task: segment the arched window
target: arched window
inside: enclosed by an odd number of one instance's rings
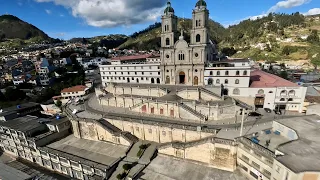
[[[229,75],[229,71],[225,71],[225,74],[226,76]]]
[[[170,84],[170,77],[168,76],[166,76],[166,79],[165,84]]]
[[[198,20],[198,26],[201,26],[201,20]]]
[[[208,80],[208,85],[212,85],[213,84],[213,80],[214,79],[210,78]]]
[[[234,96],[235,95],[239,95],[240,94],[240,90],[237,88],[236,87],[233,91]]]
[[[217,76],[220,76],[220,71],[217,71]]]
[[[288,102],[293,101],[293,98],[290,98],[289,97]]]
[[[220,80],[218,78],[216,81],[216,84],[220,84]]]
[[[286,96],[287,95],[287,91],[286,90],[282,90],[280,93],[280,96]]]
[[[151,107],[150,112],[152,114],[154,114],[154,107]]]
[[[225,84],[228,84],[228,79],[225,79]]]
[[[281,98],[280,101],[285,101],[285,98]]]
[[[173,117],[174,117],[174,109],[172,107],[170,110],[170,116]]]
[[[235,82],[235,84],[239,84],[239,79],[236,79]]]
[[[247,75],[247,71],[245,70],[243,73],[243,75]]]
[[[146,105],[143,105],[142,108],[142,112],[145,113],[146,111]]]
[[[294,90],[290,90],[288,93],[289,96],[295,96],[295,91]]]
[[[236,71],[236,75],[240,75],[240,72],[238,71]]]
[[[151,83],[154,84],[155,83],[154,78],[151,78]]]
[[[170,45],[170,39],[168,38],[166,38],[166,44],[167,46]]]
[[[160,78],[157,78],[157,84],[160,84]]]
[[[164,26],[165,32],[167,31],[167,25]]]
[[[183,51],[179,52],[178,59],[181,60],[185,60],[185,56],[183,52],[181,52]]]
[[[198,20],[196,20],[196,27],[198,27]]]
[[[209,71],[211,72],[208,74],[213,75],[213,71]]]
[[[201,37],[198,33],[196,36],[196,42],[200,42]]]
[[[258,92],[258,94],[264,94],[264,90],[262,89],[261,88]]]
[[[160,109],[160,113],[161,115],[164,114],[164,110],[162,106]]]

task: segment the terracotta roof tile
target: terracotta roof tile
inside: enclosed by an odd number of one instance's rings
[[[284,79],[280,77],[260,70],[256,70],[251,72],[251,76],[250,79],[252,83],[251,83],[250,87],[253,88],[274,87],[298,87],[298,85],[294,83]]]
[[[71,87],[63,89],[61,92],[62,93],[70,92],[74,92],[85,91],[86,88],[87,90],[87,87],[82,85],[78,85],[78,86]]]

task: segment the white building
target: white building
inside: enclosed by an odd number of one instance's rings
[[[204,74],[204,84],[207,85],[211,85],[218,86],[223,85],[226,89],[229,87],[248,87],[249,85],[251,68],[249,64],[249,60],[241,59],[238,60],[227,60],[210,62],[205,69]]]
[[[85,86],[81,85],[77,85],[79,86],[69,87],[71,88],[66,88],[61,91],[61,95],[59,96],[54,96],[53,99],[55,103],[59,100],[64,104],[68,102],[70,100],[82,99],[85,98],[88,92],[89,88]]]
[[[250,82],[249,87],[228,87],[227,94],[236,98],[249,102],[257,108],[264,108],[277,109],[301,112],[303,111],[304,102],[307,89],[306,87],[299,86],[296,84],[275,75],[267,73],[263,71],[257,70],[251,71]]]
[[[147,55],[127,56],[113,58],[111,61],[111,65],[100,65],[99,67],[103,86],[107,86],[110,83],[130,83],[153,84],[160,84],[161,82],[160,59],[160,57],[151,55]]]
[[[39,74],[39,81],[41,85],[46,86],[50,84],[52,80],[51,76],[50,78],[49,75],[50,71],[49,67],[41,67],[38,72]]]

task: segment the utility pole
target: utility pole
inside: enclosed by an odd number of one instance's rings
[[[245,115],[245,111],[246,111],[243,107],[242,116],[241,125],[240,132],[240,136],[242,136],[243,130],[243,126]]]

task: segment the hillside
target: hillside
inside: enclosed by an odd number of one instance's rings
[[[38,38],[43,40],[47,40],[50,39],[48,35],[43,32],[36,27],[26,22],[25,22],[18,18],[14,16],[10,15],[3,15],[1,16],[0,17],[0,40],[9,39],[16,39],[27,40],[33,38]]]
[[[120,49],[129,48],[138,49],[136,50],[154,49],[156,50],[160,48],[161,38],[161,23],[156,23],[152,25],[151,25],[147,28],[130,36],[126,42],[119,46]],[[220,24],[211,20],[210,19],[209,26],[209,34],[212,40],[216,42],[218,42],[222,41],[224,36],[226,32],[224,27]],[[192,26],[192,22],[191,19],[179,19],[178,22],[178,29],[184,29],[184,31],[187,41],[190,37],[190,30]],[[176,35],[179,36],[179,34]]]
[[[117,47],[122,44],[127,40],[128,36],[121,34],[109,34],[111,35],[103,36],[99,36],[88,38],[73,38],[68,41],[72,43],[78,43],[76,42],[83,43],[89,43],[94,45],[95,46],[104,46],[108,48],[113,48]]]
[[[310,58],[318,48],[319,44],[319,38],[318,38],[320,27],[320,19],[319,15],[306,17],[298,13],[292,14],[269,14],[268,16],[254,20],[245,20],[236,25],[225,28],[217,22],[210,21],[209,26],[209,32],[210,38],[218,44],[219,50],[223,52],[223,54],[230,56],[242,58],[250,58],[258,60],[262,59],[267,60],[305,60]],[[140,50],[147,49],[159,49],[160,45],[161,29],[161,23],[157,23],[145,29],[130,36],[126,42],[119,46],[119,48],[132,48]],[[178,29],[190,30],[192,25],[191,19],[179,19],[178,25]],[[185,33],[187,41],[189,38],[189,31]]]

